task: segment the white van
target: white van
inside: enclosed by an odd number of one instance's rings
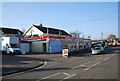
[[[1,39],[0,45],[1,45],[0,51],[4,52],[8,54],[14,54],[15,53],[20,54],[24,54],[24,51],[21,51],[20,47],[19,44],[20,46],[19,38],[17,37],[1,37],[2,41]]]
[[[16,45],[18,44],[6,44],[6,52],[7,54],[11,54],[15,53],[20,54],[21,52],[20,48]]]

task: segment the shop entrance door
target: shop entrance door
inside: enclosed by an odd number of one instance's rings
[[[43,51],[46,52],[46,43],[43,43]]]

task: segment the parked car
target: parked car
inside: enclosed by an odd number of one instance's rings
[[[96,44],[98,45],[93,45],[95,46],[91,48],[91,53],[94,54],[99,54],[104,52],[104,47],[101,47],[103,46]]]

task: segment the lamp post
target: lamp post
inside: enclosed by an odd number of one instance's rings
[[[101,33],[102,39],[103,41],[103,32]]]

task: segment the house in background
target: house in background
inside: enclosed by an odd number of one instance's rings
[[[22,44],[23,43],[29,43],[30,45],[30,52],[33,53],[51,53],[62,52],[62,49],[66,48],[70,51],[78,51],[82,49],[86,49],[90,48],[91,40],[91,39],[74,38],[69,34],[66,31],[58,29],[47,27],[43,27],[43,25],[42,24],[38,25],[34,25],[30,26],[30,28],[24,32],[23,37],[20,38]]]
[[[63,30],[57,29],[56,29],[48,27],[43,27],[43,25],[41,24],[39,25],[33,25],[26,31],[25,32],[23,35],[25,37],[30,37],[43,36],[45,35],[50,36],[59,36],[66,37],[70,37],[72,36]]]
[[[8,53],[9,52],[10,53],[13,52],[13,49],[15,53],[16,52],[20,51],[20,44],[19,37],[21,37],[23,33],[18,29],[9,28],[1,27],[0,28],[0,51],[5,52],[3,53]],[[11,52],[10,51],[11,49]]]
[[[23,32],[18,29],[9,28],[1,27],[0,28],[0,33],[2,37],[18,37],[22,36]]]

